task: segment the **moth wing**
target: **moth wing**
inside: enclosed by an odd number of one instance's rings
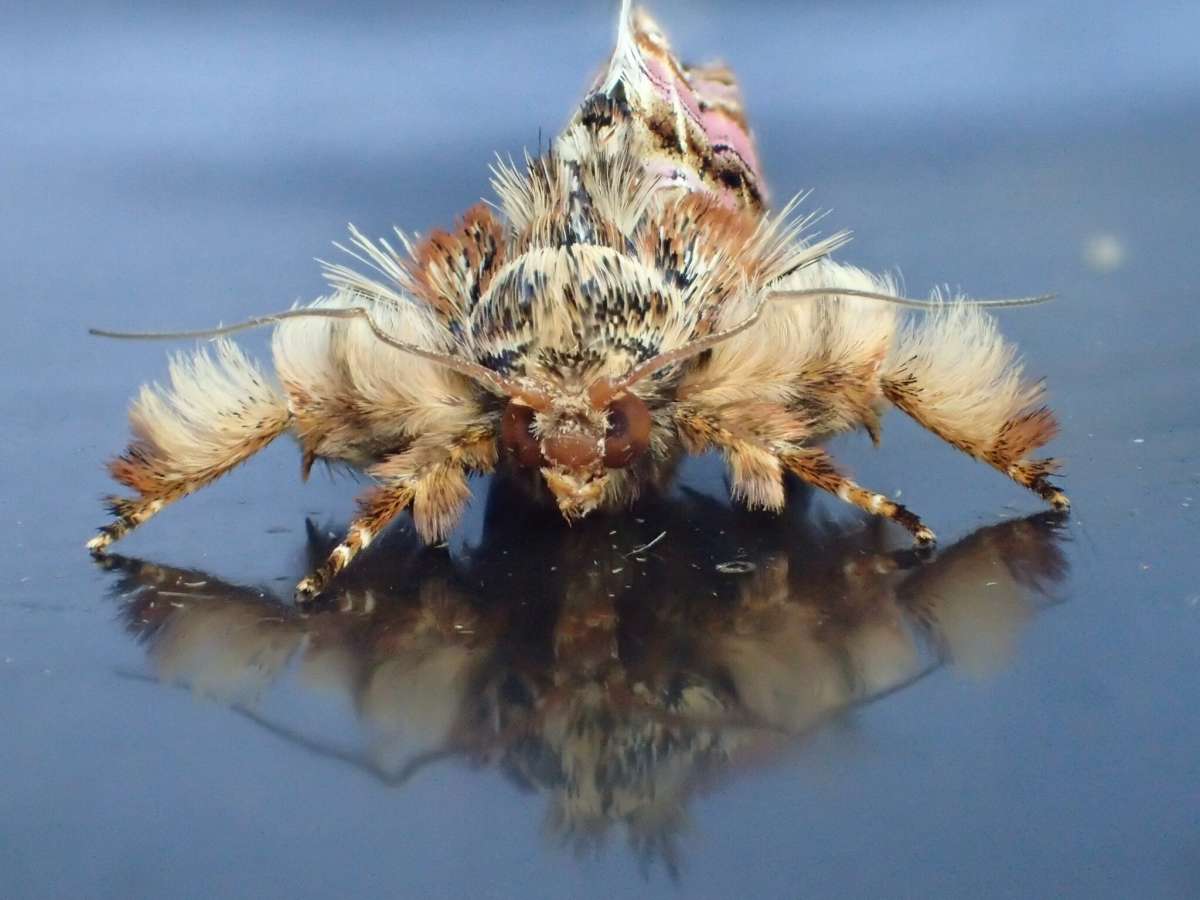
[[[570,125],[589,128],[599,140],[628,140],[631,136],[647,170],[659,179],[660,186],[714,194],[728,207],[760,211],[766,203],[766,190],[753,138],[746,120],[741,93],[732,70],[720,63],[694,67],[680,63],[661,29],[649,15],[626,0],[622,4],[616,48]]]

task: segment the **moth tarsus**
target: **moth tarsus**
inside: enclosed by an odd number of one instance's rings
[[[217,336],[216,346],[172,361],[169,387],[144,386],[131,411],[134,440],[108,468],[135,496],[109,499],[114,518],[88,545],[96,554],[173,502],[212,482],[288,431],[299,442],[304,473],[317,460],[360,467],[374,479],[343,539],[296,590],[301,600],[315,596],[399,515],[408,510],[422,538],[436,544],[454,527],[469,496],[468,475],[502,470],[552,499],[567,520],[625,506],[641,492],[666,482],[682,455],[716,449],[727,461],[734,498],[754,508],[782,509],[786,473],[909,530],[918,545],[932,545],[935,535],[912,511],[845,475],[819,443],[838,433],[862,427],[878,442],[882,412],[895,405],[933,433],[1065,510],[1068,499],[1050,480],[1055,460],[1031,456],[1058,430],[1039,381],[1030,380],[983,306],[1040,303],[1045,297],[977,304],[960,297],[923,301],[898,297],[890,280],[830,259],[846,235],[811,242],[803,233],[812,219],[767,212],[765,187],[733,74],[723,66],[685,67],[676,60],[656,23],[624,2],[615,53],[568,125],[546,154],[518,168],[500,159],[492,168],[498,202],[470,208],[451,231],[435,231],[419,243],[371,241],[352,228],[352,254],[369,272],[325,264],[332,292],[310,305],[204,333],[111,336]],[[272,325],[277,386],[224,335],[255,325]],[[922,307],[921,315],[904,320],[904,306]]]

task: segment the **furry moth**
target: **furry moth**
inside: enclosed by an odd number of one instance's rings
[[[1029,301],[905,300],[887,279],[830,259],[846,235],[811,241],[794,202],[772,214],[736,80],[725,66],[686,67],[676,59],[656,22],[624,0],[612,57],[549,153],[518,168],[502,161],[492,168],[499,204],[474,206],[455,226],[414,244],[398,231],[394,242],[370,240],[352,228],[349,252],[361,266],[325,265],[332,292],[310,305],[222,329],[148,337],[218,337],[215,347],[172,362],[169,387],[145,386],[131,408],[133,441],[108,467],[114,479],[134,493],[108,501],[114,517],[87,545],[97,554],[167,506],[224,475],[287,431],[300,443],[304,476],[317,459],[350,464],[373,478],[343,541],[297,587],[298,600],[317,596],[395,517],[408,510],[422,538],[436,543],[454,527],[469,496],[468,475],[503,470],[553,501],[569,522],[599,509],[619,509],[668,478],[683,455],[717,449],[727,461],[734,498],[752,508],[781,509],[786,473],[907,529],[919,544],[933,544],[935,535],[913,512],[844,475],[820,443],[836,433],[864,428],[878,444],[881,412],[894,405],[943,439],[1065,510],[1069,500],[1049,479],[1056,461],[1032,455],[1056,434],[1056,420],[984,307]],[[273,326],[274,381],[224,335],[265,323]],[[926,307],[909,321],[904,306]]]

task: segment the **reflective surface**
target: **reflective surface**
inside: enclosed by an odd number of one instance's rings
[[[857,239],[840,257],[880,270],[900,264],[910,294],[947,281],[985,297],[1057,291],[1057,304],[1002,315],[1065,422],[1057,445],[1076,512],[1064,522],[1040,514],[1037,501],[892,414],[879,452],[855,437],[830,448],[865,484],[904,498],[944,540],[933,559],[915,558],[902,535],[801,490],[784,518],[729,510],[719,460],[690,463],[667,498],[569,530],[485,481],[448,548],[421,550],[404,524],[373,550],[331,606],[303,616],[282,597],[349,514],[360,485],[338,474],[300,484],[296,451],[282,444],[124,541],[107,569],[82,552],[110,488],[99,462],[125,443],[124,407],[140,382],[163,375],[166,346],[91,342],[84,327],[202,327],[318,294],[317,266],[350,218],[370,234],[442,225],[484,193],[491,152],[516,153],[556,128],[608,47],[611,10],[528,3],[445,14],[371,3],[338,10],[265,3],[188,13],[101,5],[21,10],[0,29],[0,258],[5,270],[0,462],[0,893],[4,896],[785,896],[1188,897],[1200,894],[1200,720],[1195,710],[1200,671],[1200,442],[1196,159],[1200,157],[1200,72],[1194,61],[1195,6],[1031,4],[764,4],[731,22],[724,6],[662,2],[654,6],[689,57],[724,55],[741,73],[776,199],[803,188]]]
[[[512,526],[516,498],[497,488],[481,544],[461,559],[417,554],[407,533],[349,577],[324,610],[303,614],[267,592],[223,582],[206,573],[115,557],[106,564],[121,574],[114,591],[128,630],[146,645],[152,676],[216,700],[294,749],[370,774],[383,786],[401,787],[433,766],[455,761],[490,770],[530,793],[551,841],[584,853],[619,835],[646,870],[657,863],[677,878],[691,799],[746,771],[788,763],[813,735],[858,707],[904,689],[949,662],[972,672],[989,673],[1007,662],[1018,637],[1066,573],[1057,520],[1044,517],[981,528],[924,565],[911,551],[886,551],[878,531],[763,520],[702,499],[645,511],[663,536],[630,546],[638,533],[602,522],[570,530]],[[306,706],[316,694],[332,694],[358,721],[340,741],[309,733]],[[302,700],[289,718],[274,718],[272,696],[286,680]],[[310,536],[313,560],[329,549],[315,531]]]

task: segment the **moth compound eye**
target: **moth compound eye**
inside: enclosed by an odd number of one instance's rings
[[[608,427],[605,439],[604,463],[609,468],[624,468],[648,449],[652,422],[649,410],[641,399],[628,393],[615,398],[608,407]]]
[[[501,430],[501,442],[522,467],[531,468],[538,466],[543,462],[540,445],[532,430],[534,411],[531,407],[513,402],[509,402],[502,417]]]

